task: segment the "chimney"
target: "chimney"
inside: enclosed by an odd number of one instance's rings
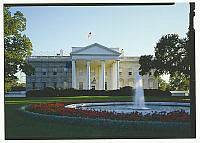
[[[124,55],[124,50],[122,48],[121,53],[122,58]]]
[[[60,52],[60,56],[63,56],[63,52],[64,52],[61,48]]]

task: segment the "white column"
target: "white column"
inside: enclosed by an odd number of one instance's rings
[[[76,88],[76,79],[75,74],[76,76],[75,67],[75,60],[72,60],[72,88]]]
[[[87,88],[89,91],[90,87],[90,61],[87,61]]]
[[[102,90],[105,90],[105,72],[104,65],[105,67],[104,63],[104,60],[102,60]]]
[[[113,73],[112,71],[113,76],[112,74],[113,79],[112,77],[113,81],[113,83],[112,81],[113,85],[112,89],[115,90],[117,86],[115,85],[117,85],[116,80],[116,62],[114,60],[112,68]]]
[[[117,68],[116,66],[117,72],[117,89],[119,89],[119,60],[116,60],[116,64]]]
[[[111,73],[110,77],[111,79],[110,78],[111,84],[111,90],[113,90],[113,65],[111,65],[110,72]]]

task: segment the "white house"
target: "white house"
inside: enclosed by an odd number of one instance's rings
[[[28,62],[35,68],[35,74],[31,76],[27,76],[27,90],[34,89],[39,89],[43,88],[47,86],[53,86],[57,88],[65,88],[70,87],[78,89],[83,89],[110,90],[119,89],[120,87],[129,86],[135,88],[134,77],[139,70],[139,57],[125,57],[123,51],[119,52],[119,48],[109,48],[104,46],[96,43],[83,47],[72,47],[72,51],[69,56],[65,56],[61,53],[60,55],[54,56],[33,56],[27,58]],[[146,89],[158,89],[158,81],[151,75],[146,75],[142,76],[143,82],[143,87]]]

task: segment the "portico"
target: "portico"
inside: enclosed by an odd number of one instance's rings
[[[119,87],[119,57],[120,53],[114,49],[108,48],[99,44],[95,43],[86,47],[72,47],[71,57],[72,59],[72,88],[81,89],[90,89],[92,88],[97,90],[114,89],[118,89]]]

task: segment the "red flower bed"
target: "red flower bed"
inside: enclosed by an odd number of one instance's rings
[[[33,105],[26,107],[26,110],[32,112],[43,114],[54,115],[61,116],[76,117],[87,118],[102,119],[119,120],[138,121],[155,121],[180,122],[184,122],[189,121],[190,115],[183,110],[175,111],[168,113],[164,111],[160,112],[154,112],[147,114],[143,115],[142,113],[135,111],[137,112],[127,113],[120,113],[103,111],[87,110],[78,109],[72,108],[65,108],[64,106],[69,105],[67,104],[72,104],[72,102],[67,102],[69,103],[53,103],[39,104]],[[75,103],[79,103],[81,102],[77,102]]]

